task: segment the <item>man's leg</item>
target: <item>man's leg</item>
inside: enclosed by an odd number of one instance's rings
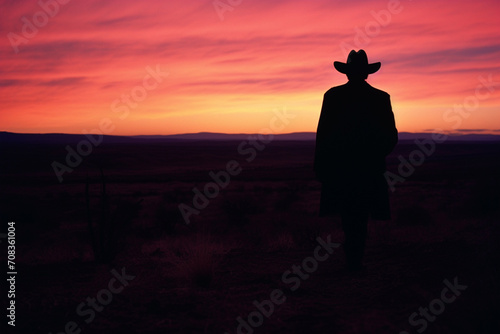
[[[364,253],[367,235],[367,225],[369,216],[367,212],[362,212],[350,213],[346,213],[342,214],[342,226],[345,237],[344,250],[346,257],[347,268],[354,271],[362,269],[362,261]]]

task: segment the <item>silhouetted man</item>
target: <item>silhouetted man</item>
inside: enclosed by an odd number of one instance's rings
[[[390,97],[386,92],[374,88],[366,82],[367,76],[379,70],[381,62],[369,64],[365,50],[353,51],[348,55],[347,63],[334,62],[335,68],[340,72],[346,74],[349,80],[346,84],[331,88],[325,93],[320,118],[317,129],[314,168],[318,180],[322,183],[320,207],[320,216],[340,215],[345,238],[344,248],[348,270],[356,271],[362,269],[362,262],[367,234],[367,219],[386,220],[390,219],[390,212],[387,185],[384,175],[386,169],[385,158],[393,149],[399,139],[391,106]]]

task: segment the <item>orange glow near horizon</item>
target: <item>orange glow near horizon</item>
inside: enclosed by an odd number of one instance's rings
[[[365,49],[371,62],[381,61],[381,70],[367,78],[370,84],[390,94],[399,131],[412,132],[434,131],[500,133],[500,44],[498,40],[500,3],[495,0],[476,2],[457,0],[452,5],[444,0],[332,1],[326,0],[269,2],[260,0],[246,1],[222,13],[217,13],[212,0],[197,2],[151,0],[145,1],[69,1],[63,5],[54,0],[47,0],[46,15],[37,1],[2,2],[0,29],[3,37],[0,46],[0,92],[3,104],[0,113],[0,131],[27,133],[77,133],[98,131],[104,119],[110,122],[107,133],[112,135],[169,134],[201,132],[254,133],[267,128],[275,110],[285,110],[295,116],[280,133],[315,131],[324,92],[331,87],[346,82],[346,77],[333,69],[333,60],[345,61],[349,49]]]

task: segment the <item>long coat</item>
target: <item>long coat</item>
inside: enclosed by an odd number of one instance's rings
[[[385,157],[392,151],[398,140],[398,135],[392,110],[389,94],[373,87],[364,81],[360,82],[349,82],[343,85],[332,88],[325,93],[319,123],[317,128],[314,169],[317,178],[322,184],[320,211],[321,217],[333,214],[353,214],[364,212],[370,214],[372,218],[383,220],[390,219],[390,212],[387,185],[384,175],[386,170]]]

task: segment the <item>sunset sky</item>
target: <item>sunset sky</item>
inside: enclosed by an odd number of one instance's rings
[[[2,39],[0,45],[0,131],[28,133],[77,133],[99,131],[100,124],[107,124],[103,131],[113,135],[170,134],[199,132],[256,133],[268,127],[276,109],[296,115],[280,133],[316,130],[323,94],[331,87],[346,82],[346,76],[336,72],[332,64],[336,60],[345,62],[349,49],[366,49],[370,62],[382,62],[381,71],[369,76],[368,83],[390,93],[398,130],[411,132],[434,131],[500,133],[500,1],[496,0],[380,0],[333,1],[329,0],[219,0],[186,0],[151,0],[139,1],[117,0],[41,0],[5,0],[1,3],[0,26]]]

